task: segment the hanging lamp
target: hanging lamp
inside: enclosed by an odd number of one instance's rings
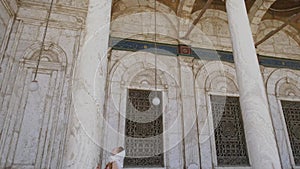
[[[41,58],[44,50],[45,39],[47,34],[48,27],[51,14],[53,6],[53,4],[54,0],[51,0],[50,6],[48,12],[46,19],[46,24],[43,34],[41,46],[39,52],[37,63],[34,74],[34,78],[33,79],[29,85],[29,89],[30,91],[34,91],[38,90],[39,86],[37,79],[38,70],[40,65]]]
[[[160,103],[161,102],[159,97],[157,95],[157,8],[156,1],[158,0],[155,0],[154,3],[154,9],[155,9],[154,13],[155,27],[154,26],[155,31],[153,32],[155,32],[154,39],[155,57],[155,73],[154,71],[155,75],[155,97],[153,97],[152,102],[153,105],[158,106]]]

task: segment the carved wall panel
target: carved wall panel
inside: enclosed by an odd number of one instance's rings
[[[88,4],[88,0],[57,0],[53,2],[56,4],[62,6],[78,8],[87,8]],[[49,3],[52,1],[50,0],[21,0],[21,3]]]
[[[297,105],[300,98],[300,94],[299,77],[299,72],[294,70],[288,69],[281,69],[267,68],[266,71],[271,72],[267,79],[267,91],[271,114],[275,131],[276,138],[281,159],[282,168],[285,169],[295,168],[295,163],[293,159],[294,154],[292,149],[295,149],[294,145],[297,144],[297,139],[291,135],[292,131],[293,125],[297,126],[297,116],[294,116],[297,111],[299,114],[299,109],[297,110]],[[290,103],[296,103],[293,105]]]
[[[43,53],[37,74],[37,80],[39,86],[37,90],[30,90],[29,86],[35,73],[37,61],[36,53],[38,53],[39,49],[28,49],[24,58],[19,61],[19,67],[16,73],[16,80],[6,118],[4,124],[2,136],[0,139],[0,146],[1,158],[0,168],[4,167],[23,168],[25,165],[27,169],[40,168],[59,168],[64,142],[64,136],[66,129],[64,125],[66,118],[65,105],[60,103],[65,101],[63,98],[63,89],[65,84],[66,56],[64,52],[59,46],[46,44],[45,46],[49,47],[47,52]]]

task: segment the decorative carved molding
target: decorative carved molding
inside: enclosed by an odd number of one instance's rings
[[[228,93],[233,94],[238,94],[238,87],[236,83],[236,78],[235,69],[231,66],[229,64],[220,62],[213,61],[207,63],[203,65],[196,75],[196,88],[203,89],[208,92]]]
[[[300,82],[299,84],[300,74],[297,72],[292,70],[286,69],[276,69],[276,70],[272,72],[268,78],[267,83],[267,90],[268,94],[273,95],[278,97],[293,98],[300,98]]]
[[[76,8],[67,6],[63,6],[55,4],[54,3],[52,15],[49,22],[49,27],[64,28],[70,29],[73,30],[77,30],[83,28],[85,25],[85,20],[87,13],[87,8]],[[27,1],[22,1],[20,2],[19,11],[17,17],[17,19],[23,20],[25,24],[26,23],[36,25],[45,24],[45,20],[43,16],[47,17],[46,16],[45,12],[49,9],[48,4],[41,3],[37,2]],[[35,12],[32,12],[33,15],[29,15],[32,14],[24,11],[29,11],[31,10]],[[35,14],[40,13],[39,17]]]
[[[155,86],[155,71],[154,69],[147,69],[140,72],[136,75],[134,77],[131,81],[131,85],[135,84],[138,85],[143,86],[147,87],[146,86],[150,87],[151,86]],[[156,85],[160,85],[159,86],[163,85],[162,79],[161,77],[163,74],[159,69],[156,73],[157,73]]]
[[[2,3],[8,13],[11,17],[15,16],[15,9],[13,9],[13,8],[9,2],[7,1],[9,0],[1,0],[0,3]]]
[[[56,62],[61,64],[64,66],[66,66],[67,62],[67,57],[65,52],[61,47],[54,43],[48,42],[47,41],[44,45],[44,50],[43,55],[41,61]],[[37,60],[38,54],[40,50],[41,46],[41,43],[38,42],[33,44],[25,50],[25,51],[22,58],[26,60],[30,60],[34,61]]]
[[[194,59],[196,58],[193,57],[179,57],[180,64],[183,66],[185,66],[192,67],[194,63]]]

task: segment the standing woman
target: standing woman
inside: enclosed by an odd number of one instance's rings
[[[104,169],[123,169],[123,164],[125,156],[125,151],[123,147],[117,147],[113,149],[111,153],[112,155],[110,156],[109,163],[106,164]],[[101,165],[99,163],[96,168],[97,169],[101,169]]]
[[[123,147],[117,147],[112,150],[112,155],[110,156],[110,160],[108,164],[106,165],[105,169],[123,169],[123,163],[125,156],[125,151]]]
[[[117,147],[113,149],[112,152],[112,156],[110,156],[110,161],[112,164],[112,169],[123,169],[123,164],[125,156],[125,151],[123,147]]]

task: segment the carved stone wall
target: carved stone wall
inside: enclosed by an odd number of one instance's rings
[[[3,3],[11,4],[11,10],[7,12],[11,19],[3,19],[4,22],[0,24],[1,28],[1,33],[5,30],[4,38],[0,37],[2,42],[1,55],[0,89],[1,93],[0,102],[0,150],[1,154],[0,161],[0,168],[10,167],[15,168],[56,168],[61,168],[63,164],[64,149],[68,124],[68,119],[70,111],[70,88],[74,62],[79,48],[86,11],[84,1],[59,1],[60,7],[55,4],[51,15],[40,64],[37,73],[37,78],[39,86],[38,90],[34,91],[30,91],[28,86],[33,79],[41,46],[42,36],[45,29],[45,20],[50,1],[24,1],[18,1],[18,8],[15,1],[1,1],[0,8],[3,8]],[[1,17],[6,15],[5,10],[0,9]],[[16,14],[11,11],[18,11]],[[2,29],[3,25],[7,29]]]
[[[8,44],[9,40],[9,36],[12,30],[12,28],[17,9],[17,4],[16,0],[10,0],[12,1],[5,0],[1,0],[0,3],[0,31],[0,47],[1,45],[0,52],[0,63],[3,61],[4,57],[5,50]],[[0,66],[0,71],[1,69],[1,64]]]
[[[209,95],[217,95],[235,97],[239,96],[234,65],[228,62],[199,60],[187,57],[179,57],[158,55],[158,61],[157,68],[159,77],[157,81],[159,89],[163,91],[163,99],[164,103],[163,110],[165,114],[163,122],[166,128],[171,125],[172,132],[164,132],[165,166],[167,168],[175,168],[182,165],[187,166],[200,166],[204,169],[210,169],[213,167],[218,167],[217,151],[215,141],[211,103]],[[108,138],[117,138],[112,141],[107,141],[111,148],[118,145],[124,145],[124,132],[126,114],[125,116],[127,88],[142,89],[153,89],[154,83],[154,55],[145,51],[137,52],[133,52],[113,50],[111,54],[110,66],[109,88],[108,93],[107,122],[108,128],[106,131]],[[260,66],[264,80],[267,85],[278,85],[282,86],[273,90],[280,95],[284,95],[290,99],[295,100],[299,97],[298,88],[299,81],[297,70],[283,70]],[[282,146],[281,151],[282,163],[286,165],[292,165],[290,158],[291,152],[286,148],[288,136],[276,129],[284,125],[281,117],[277,118],[281,108],[276,106],[279,101],[274,102],[272,97],[269,97],[271,111],[276,133],[278,144]],[[173,149],[169,151],[168,145],[173,144],[174,138],[182,140],[177,150]],[[251,168],[251,159],[249,159],[250,167],[247,162],[244,164],[239,164],[234,168]],[[275,94],[268,88],[268,96]],[[243,151],[247,154],[247,147],[245,142]],[[279,78],[286,75],[291,78]],[[181,163],[175,163],[179,158]],[[280,83],[275,79],[281,79]],[[180,114],[181,118],[175,118]],[[170,152],[178,152],[176,155]],[[176,123],[171,122],[176,119]],[[164,94],[168,95],[166,98]],[[174,135],[173,133],[179,133]]]
[[[103,159],[103,163],[107,162],[110,150],[114,147],[120,145],[125,147],[125,131],[126,118],[130,118],[126,114],[126,110],[128,89],[138,89],[155,91],[155,55],[147,52],[130,52],[113,50],[111,54],[111,59],[109,62],[109,70],[110,70],[107,94],[106,121],[106,125],[104,143],[104,147],[107,147]],[[184,165],[182,146],[183,131],[182,124],[182,112],[180,103],[179,76],[179,71],[177,59],[173,57],[162,57],[158,54],[157,59],[157,79],[156,84],[157,90],[162,93],[162,121],[163,131],[162,135],[163,139],[163,147],[159,152],[164,154],[164,164],[165,168],[175,169],[180,168]]]
[[[267,75],[267,79],[266,83],[269,102],[272,118],[273,122],[280,155],[282,164],[284,169],[295,168],[299,164],[297,160],[295,160],[299,157],[294,158],[293,155],[292,145],[289,143],[292,143],[289,137],[290,131],[288,125],[293,121],[287,121],[287,119],[290,114],[286,114],[288,110],[287,107],[290,104],[283,104],[283,102],[296,102],[300,101],[300,87],[299,83],[300,73],[299,71],[295,71],[288,69],[272,69],[268,68],[264,71]],[[300,122],[297,119],[297,115],[293,119],[296,124]],[[294,106],[293,110],[297,111],[297,105],[293,104]]]
[[[260,45],[257,48],[257,53],[264,55],[268,55],[285,58],[295,59],[299,59],[300,47],[300,40],[299,31],[297,30],[293,27],[289,25],[268,39]],[[256,42],[260,40],[273,30],[274,30],[283,24],[283,22],[275,20],[265,20],[261,22],[260,22],[257,33],[255,35],[255,40]]]
[[[50,19],[44,51],[37,76],[40,88],[36,91],[29,91],[28,86],[34,75],[45,24],[46,15],[51,0],[0,0],[0,68],[0,168],[10,167],[15,168],[77,168],[94,168],[99,157],[86,153],[83,158],[81,152],[104,148],[102,159],[103,165],[107,162],[110,150],[116,146],[125,145],[126,101],[128,89],[157,90],[162,93],[162,109],[164,168],[170,169],[187,168],[195,168],[210,169],[218,166],[217,161],[213,121],[209,96],[213,94],[217,95],[238,97],[239,88],[236,84],[235,68],[232,63],[220,61],[212,61],[184,56],[172,56],[160,55],[156,56],[148,51],[146,45],[142,51],[135,52],[116,50],[111,51],[109,60],[105,106],[103,112],[105,119],[103,124],[93,123],[89,127],[103,126],[103,136],[99,142],[104,144],[101,147],[91,139],[80,125],[71,105],[71,92],[73,72],[79,49],[83,42],[85,20],[88,4],[88,0],[56,0]],[[199,11],[184,19],[185,23],[167,6],[158,2],[157,27],[154,27],[154,8],[152,1],[139,1],[123,0],[113,4],[114,11],[112,18],[111,36],[155,41],[154,33],[159,42],[177,45],[179,41],[197,47],[231,51],[231,45],[226,17],[226,13],[216,9],[208,9],[187,40],[179,38],[179,32],[183,32],[184,24],[189,24],[198,15]],[[300,101],[299,84],[300,74],[297,70],[262,67],[261,68],[267,89],[270,109],[282,164],[284,169],[296,168],[297,162],[294,158],[282,109],[282,101]],[[299,34],[294,28],[287,26],[282,30],[257,48],[259,54],[266,54],[278,57],[299,59]],[[256,41],[283,23],[272,20],[265,20],[255,24],[255,35]],[[78,146],[78,151],[66,150],[66,139],[69,147]],[[72,123],[68,122],[70,114],[75,119]],[[88,132],[95,134],[96,129]],[[157,56],[157,65],[154,61]],[[106,71],[99,70],[100,74]],[[158,74],[155,82],[155,73]]]
[[[227,19],[227,13],[221,10],[213,9],[208,9],[195,26],[189,37],[183,38],[182,34],[186,31],[201,11],[195,11],[187,18],[181,18],[169,7],[158,1],[156,6],[157,10],[156,15],[154,12],[154,2],[150,1],[141,1],[121,0],[115,2],[113,6],[111,34],[112,37],[129,38],[150,41],[154,41],[153,34],[157,33],[157,41],[171,44],[184,43],[196,47],[221,50],[228,51],[232,51]],[[300,47],[299,48],[300,40],[299,31],[290,25],[288,25],[283,29],[257,47],[257,53],[261,55],[265,55],[282,58],[288,58],[299,59]],[[265,2],[257,0],[251,11],[250,17],[252,17],[252,29],[255,42],[257,42],[267,35],[270,32],[281,26],[283,22],[273,19],[261,20],[268,8],[275,1],[273,0]],[[156,21],[156,30],[154,25],[155,19],[155,14],[158,19]]]

